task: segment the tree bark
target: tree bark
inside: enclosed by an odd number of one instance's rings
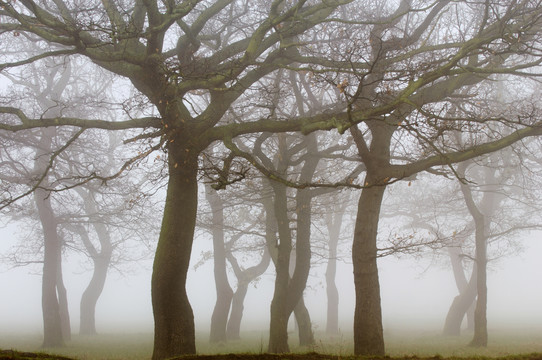
[[[362,190],[358,205],[358,211],[355,226],[352,251],[356,300],[354,319],[354,351],[356,355],[383,356],[385,353],[382,322],[380,290],[377,263],[377,251],[376,242],[381,205],[386,186],[372,186]],[[371,183],[373,179],[368,175],[365,180]]]
[[[178,140],[174,146],[170,146],[168,163],[169,173],[169,179],[162,225],[154,261],[151,285],[153,312],[155,323],[154,350],[152,360],[160,360],[180,355],[195,353],[195,333],[193,312],[186,293],[186,278],[188,270],[196,221],[197,201],[197,188],[198,152],[184,146]]]
[[[354,277],[356,300],[354,318],[354,351],[356,355],[384,356],[385,352],[383,333],[380,291],[377,261],[377,240],[379,219],[383,198],[386,188],[387,168],[390,163],[390,144],[395,127],[378,121],[367,123],[371,131],[372,138],[369,149],[358,128],[353,128],[352,133],[362,159],[366,165],[366,175],[364,183],[367,187],[362,190],[359,200],[354,232],[352,251]]]
[[[223,203],[221,199],[214,189],[207,185],[206,188],[206,197],[211,207],[212,215],[212,228],[213,248],[214,272],[216,295],[216,302],[211,319],[210,334],[210,342],[214,343],[227,341],[227,336],[226,331],[229,313],[232,301],[233,291],[228,281],[226,263],[226,255],[224,233]]]

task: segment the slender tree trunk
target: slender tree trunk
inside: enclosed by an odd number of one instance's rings
[[[443,331],[443,335],[450,336],[459,336],[461,331],[461,325],[465,316],[468,316],[470,310],[475,301],[477,292],[476,287],[476,266],[473,269],[473,275],[466,288],[458,295],[454,298],[447,315]]]
[[[169,147],[169,179],[161,231],[155,255],[151,287],[152,291],[152,299],[155,328],[153,360],[160,360],[184,354],[195,354],[195,333],[193,312],[186,293],[186,280],[190,258],[196,221],[197,201],[197,185],[198,153],[192,149],[185,148],[179,140],[175,145]]]
[[[294,309],[294,313],[297,325],[298,325],[299,343],[300,346],[309,346],[314,344],[314,334],[312,328],[312,324],[309,312],[305,305],[303,296],[300,300]]]
[[[232,299],[231,311],[228,322],[226,331],[228,339],[240,339],[240,328],[243,315],[244,306],[244,302],[248,289],[249,284],[265,272],[269,265],[271,257],[266,245],[260,263],[247,269],[242,270],[236,260],[231,253],[226,254],[237,278],[237,287]],[[266,233],[273,227],[268,224],[266,226]],[[270,236],[274,238],[274,234]],[[266,218],[266,224],[268,221]]]
[[[67,291],[64,285],[62,273],[62,262],[61,257],[58,261],[57,282],[57,291],[59,302],[59,307],[61,323],[62,331],[64,340],[67,341],[71,340],[71,326],[68,305],[67,295]]]
[[[93,259],[94,266],[93,275],[87,287],[82,295],[80,305],[80,335],[93,335],[97,334],[96,328],[95,313],[97,302],[104,288],[111,257],[111,252],[104,252],[102,248],[101,253]]]
[[[328,246],[328,257],[325,276],[326,280],[327,312],[326,333],[330,335],[337,334],[339,333],[339,315],[339,295],[335,280],[336,280],[337,264],[337,250],[344,211],[346,206],[346,200],[338,207],[334,207],[333,213],[328,213],[326,216],[326,223],[329,235]]]
[[[476,277],[477,297],[474,318],[474,335],[472,340],[469,345],[476,347],[483,347],[487,346],[488,337],[487,326],[487,235],[489,232],[489,221],[485,215],[479,208],[474,201],[470,187],[466,183],[461,183],[460,187],[469,212],[473,218],[475,226],[475,247]],[[483,206],[492,208],[493,202],[492,194],[485,193],[481,202]],[[468,166],[469,162],[463,162],[458,167],[458,174],[465,178],[465,172]],[[486,176],[486,181],[491,181]]]
[[[211,319],[210,338],[210,343],[225,342],[227,339],[226,331],[229,313],[232,301],[233,291],[228,281],[226,263],[226,255],[224,233],[223,203],[216,191],[208,185],[206,188],[206,197],[211,207],[212,215],[212,225],[214,272],[216,295],[216,302]]]
[[[91,258],[94,266],[93,275],[87,287],[82,295],[80,303],[80,335],[97,335],[95,315],[97,302],[102,293],[104,288],[113,251],[113,247],[110,234],[106,225],[99,221],[93,221],[92,225],[99,240],[100,246],[99,251],[90,239],[87,230],[82,226],[76,226],[75,230],[79,235],[83,244]],[[90,191],[86,191],[80,187],[76,189],[84,203],[85,211],[89,214],[98,214],[99,212],[95,203],[89,195]],[[112,158],[109,162],[113,162]]]
[[[238,279],[237,287],[232,299],[231,311],[227,325],[226,333],[227,339],[231,340],[235,340],[240,339],[240,328],[243,315],[244,305],[244,300],[246,296],[248,289],[249,282],[245,281],[239,281]]]
[[[43,347],[57,347],[64,346],[64,341],[62,329],[62,324],[59,301],[57,295],[58,263],[58,259],[61,258],[61,242],[57,235],[56,222],[52,213],[49,195],[45,190],[37,189],[34,194],[37,207],[44,234],[44,261],[42,283],[42,304],[44,331]]]
[[[352,252],[354,273],[356,300],[354,319],[354,350],[356,355],[362,355],[383,356],[385,353],[382,322],[380,290],[377,263],[377,251],[376,242],[381,205],[386,186],[373,186],[362,190],[358,205],[358,211],[355,225],[354,238]],[[372,178],[368,176],[365,181],[372,183]]]
[[[483,229],[479,232],[477,228],[476,241],[477,285],[477,298],[474,316],[474,337],[469,345],[476,347],[486,347],[488,342],[487,317],[487,262],[486,237]]]
[[[454,299],[447,314],[443,330],[443,335],[448,336],[459,336],[461,332],[461,325],[465,316],[469,317],[469,312],[476,298],[476,266],[474,263],[470,280],[467,283],[463,267],[459,248],[449,248],[449,253],[457,286],[460,293]]]
[[[336,266],[336,259],[329,259],[326,272],[326,284],[327,306],[327,312],[326,333],[330,335],[334,335],[339,333],[339,318],[338,314],[339,310],[339,295],[337,287],[335,282]]]

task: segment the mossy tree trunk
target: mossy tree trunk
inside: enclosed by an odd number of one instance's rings
[[[152,299],[155,327],[153,360],[164,359],[182,354],[195,354],[195,333],[193,312],[186,293],[186,280],[189,264],[196,221],[197,199],[197,189],[198,151],[184,145],[180,138],[173,146],[169,146],[168,159],[169,179],[161,230],[154,260],[152,280]]]
[[[356,298],[354,320],[354,350],[356,355],[364,355],[381,356],[385,355],[382,321],[380,292],[377,261],[377,249],[376,244],[380,211],[383,197],[386,186],[373,186],[363,190],[360,196],[354,234],[352,252]],[[365,181],[370,183],[380,179],[368,174]]]
[[[385,352],[383,333],[380,290],[377,262],[377,238],[380,213],[388,175],[388,169],[390,162],[390,146],[392,136],[396,128],[383,122],[376,121],[368,123],[372,138],[368,147],[360,132],[353,129],[352,133],[361,156],[366,166],[366,175],[364,183],[367,187],[362,190],[358,204],[358,211],[356,217],[352,253],[356,299],[354,319],[354,350],[356,355],[384,356]]]

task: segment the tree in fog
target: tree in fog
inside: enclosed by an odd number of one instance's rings
[[[539,208],[538,203],[530,206],[525,195],[517,199],[518,187],[522,180],[513,175],[517,167],[510,162],[511,152],[498,155],[492,154],[478,163],[465,162],[458,165],[458,174],[463,180],[460,187],[466,206],[474,224],[474,242],[475,246],[473,259],[476,271],[476,305],[474,315],[474,335],[470,346],[487,346],[488,339],[487,318],[487,265],[490,258],[488,251],[488,247],[491,243],[506,237],[516,236],[521,231],[534,229],[540,226]],[[509,188],[514,188],[511,193]]]
[[[337,263],[339,256],[338,249],[345,223],[344,218],[345,213],[350,201],[350,192],[345,192],[338,195],[333,193],[331,200],[330,209],[324,214],[326,227],[328,234],[328,240],[327,244],[328,250],[325,276],[326,280],[327,309],[326,333],[331,335],[335,335],[339,333],[339,309],[340,299],[339,292],[336,285]]]
[[[136,111],[128,110],[123,121],[27,113],[3,100],[0,131],[23,131],[39,127],[118,130],[129,129],[140,131],[132,140],[141,142],[144,151],[132,154],[135,160],[160,149],[166,152],[169,178],[164,215],[153,268],[152,293],[155,333],[153,360],[195,352],[194,320],[185,287],[196,218],[199,157],[202,151],[218,139],[230,144],[234,137],[250,133],[299,131],[305,134],[319,130],[338,129],[341,133],[351,129],[367,171],[363,183],[353,244],[353,257],[356,294],[354,337],[356,354],[384,355],[376,250],[379,212],[386,184],[434,166],[451,164],[497,150],[521,138],[540,134],[535,106],[513,109],[497,118],[487,110],[476,107],[476,91],[466,94],[461,116],[450,119],[439,116],[462,87],[491,80],[494,73],[526,76],[540,61],[538,38],[542,5],[535,1],[485,2],[419,2],[303,1],[250,2],[231,0],[215,1],[139,1],[91,2],[85,8],[61,1],[0,1],[0,41],[17,36],[22,43],[33,42],[41,47],[32,54],[6,52],[0,70],[9,72],[49,57],[80,56],[89,60],[88,66],[98,66],[128,80],[144,104]],[[314,85],[340,90],[344,100],[337,105],[286,119],[273,117],[269,109],[262,108],[254,90],[268,75],[285,66],[314,75]],[[458,148],[445,143],[449,130],[485,131],[486,140]],[[492,132],[492,119],[507,124],[506,131]],[[105,179],[113,175],[96,172],[85,174],[87,179]],[[3,194],[2,204],[12,203],[18,194]],[[391,161],[400,150],[405,150],[405,159]],[[200,109],[202,97],[209,104]],[[235,111],[236,117],[224,116]]]
[[[31,213],[28,208],[37,210],[36,217],[40,224],[41,233],[36,236],[42,240],[38,246],[43,247],[42,298],[42,307],[44,332],[43,347],[61,346],[70,339],[71,331],[66,289],[62,274],[62,253],[64,249],[60,225],[62,215],[55,206],[56,199],[47,188],[53,186],[57,178],[65,169],[58,168],[54,173],[51,168],[51,158],[60,155],[55,153],[56,144],[68,141],[73,134],[57,131],[54,127],[45,129],[38,129],[29,134],[4,140],[1,154],[2,162],[2,180],[15,186],[23,187],[26,194],[33,194],[33,204],[25,204],[29,207],[14,209],[10,215],[16,217]],[[57,117],[63,110],[62,99],[71,78],[71,68],[69,64],[60,65],[48,60],[47,65],[48,70],[47,74],[35,68],[18,76],[8,76],[13,83],[24,88],[28,95],[20,94],[19,105],[25,100],[27,106],[36,106],[28,110]],[[41,176],[42,187],[26,187],[31,176]]]
[[[196,218],[198,157],[202,150],[214,141],[246,133],[267,130],[280,131],[299,130],[313,123],[333,127],[331,119],[316,117],[308,123],[301,119],[289,123],[246,116],[241,123],[219,124],[224,114],[237,102],[249,101],[251,85],[276,69],[292,62],[287,56],[295,56],[302,43],[293,44],[289,39],[307,32],[331,14],[343,2],[339,1],[309,4],[304,1],[281,6],[282,0],[271,4],[228,0],[211,3],[203,2],[160,3],[156,1],[103,3],[83,8],[74,7],[68,2],[59,1],[51,5],[0,1],[2,21],[0,28],[3,38],[23,33],[20,40],[39,41],[42,50],[33,55],[10,54],[0,66],[4,71],[48,57],[80,54],[99,66],[128,79],[137,90],[151,102],[160,115],[131,112],[125,121],[112,122],[90,117],[86,119],[63,117],[34,117],[9,106],[3,106],[2,130],[19,131],[34,127],[59,126],[115,130],[128,129],[141,129],[139,140],[149,139],[147,153],[160,147],[167,151],[169,182],[163,221],[153,270],[152,295],[155,329],[154,360],[195,351],[193,314],[186,294],[185,285]],[[198,97],[210,98],[209,106],[199,112],[192,105],[198,102]],[[106,177],[97,172],[88,178]],[[14,198],[6,198],[3,202],[9,202]]]
[[[531,141],[513,149],[506,149],[483,157],[458,164],[455,174],[448,171],[440,172],[441,179],[421,177],[415,181],[413,186],[403,186],[395,190],[392,199],[387,205],[393,207],[392,216],[397,221],[399,216],[403,218],[403,226],[410,231],[414,243],[422,237],[429,238],[426,243],[432,245],[431,252],[435,251],[449,256],[454,277],[459,293],[452,301],[445,321],[443,335],[459,335],[464,316],[468,316],[468,326],[474,331],[473,346],[486,346],[488,337],[486,309],[487,297],[487,264],[514,253],[521,244],[520,237],[529,231],[540,227],[539,193],[537,188],[538,176],[525,176],[525,172],[534,170],[537,166],[524,159],[524,155],[532,152],[533,144],[539,141]],[[474,303],[477,303],[476,319],[474,315]],[[465,272],[470,272],[468,278]]]
[[[251,179],[240,186],[228,186],[226,190],[216,191],[210,184],[206,184],[206,197],[210,207],[209,215],[202,209],[198,226],[207,229],[213,237],[213,251],[204,254],[198,265],[212,256],[215,276],[215,285],[217,292],[217,298],[211,321],[210,342],[216,342],[240,339],[240,332],[243,315],[245,298],[250,284],[256,281],[268,268],[270,261],[270,256],[266,246],[266,232],[269,227],[265,225],[268,221],[265,217],[261,202],[266,195],[261,193],[259,188],[254,188],[251,184],[255,181]],[[235,281],[235,292],[230,284],[228,273],[232,274]]]
[[[65,189],[58,187],[61,178],[86,171],[90,160],[103,160],[101,166],[108,171],[119,163],[114,158],[119,141],[111,133],[108,140],[101,136],[91,136],[84,138],[93,149],[72,147],[63,154],[54,149],[66,141],[66,134],[50,128],[44,130],[38,129],[6,140],[1,154],[2,161],[2,180],[11,186],[26,187],[22,192],[34,193],[34,206],[30,203],[12,208],[6,215],[25,224],[24,229],[34,229],[36,220],[41,223],[41,231],[25,230],[18,248],[7,259],[16,266],[43,261],[43,297],[44,327],[44,347],[58,346],[70,339],[71,331],[66,290],[62,275],[62,258],[64,253],[74,250],[88,255],[93,264],[93,276],[81,299],[80,314],[80,334],[95,334],[95,308],[104,286],[107,274],[112,264],[118,265],[129,258],[128,253],[119,258],[123,243],[129,236],[136,240],[137,232],[145,225],[147,233],[152,228],[147,222],[151,217],[152,205],[146,201],[147,212],[137,220],[136,210],[140,209],[148,194],[137,194],[143,187],[131,185],[131,181],[111,181],[107,187],[92,186],[88,183],[72,189],[68,182]],[[88,91],[87,73],[72,74],[70,62],[58,64],[48,60],[43,68],[33,68],[16,75],[5,74],[11,82],[26,90],[18,99],[25,99],[22,107],[40,113],[73,113],[88,111],[89,104],[84,104],[84,91]],[[132,226],[129,232],[118,223],[114,224],[123,215],[127,221],[127,210],[131,211],[130,219],[140,226]],[[47,174],[39,186],[29,183],[29,179],[42,173]],[[108,81],[104,82],[91,90],[106,93]],[[93,228],[100,242],[93,241]],[[36,253],[43,258],[37,261]],[[50,280],[56,278],[56,286]]]
[[[313,204],[318,197],[330,192],[335,191],[337,187],[346,185],[362,171],[363,167],[353,163],[350,168],[346,165],[348,159],[342,152],[349,149],[351,144],[347,141],[341,144],[325,134],[312,133],[304,136],[283,134],[264,133],[254,139],[242,139],[226,144],[234,156],[245,158],[268,178],[263,188],[268,189],[271,195],[264,204],[266,215],[276,219],[276,238],[267,243],[276,271],[274,294],[271,306],[270,334],[268,351],[273,353],[289,351],[287,326],[290,315],[294,313],[299,330],[300,345],[311,345],[314,341],[310,315],[304,303],[303,296],[310,270],[312,254],[311,244],[312,240]],[[266,86],[262,86],[262,99],[268,99],[267,107],[271,110],[271,117],[292,118],[297,114],[307,116],[336,103],[336,98],[341,92],[333,88],[329,91],[310,87],[309,74],[279,71],[274,79]],[[322,183],[322,179],[337,182],[326,185]],[[289,86],[280,86],[283,82]],[[335,164],[330,163],[333,157]]]
[[[437,2],[422,15],[411,13],[412,7],[404,1],[396,9],[392,9],[387,21],[368,29],[362,23],[348,31],[368,31],[364,48],[352,49],[349,57],[366,60],[372,65],[369,72],[353,71],[359,76],[344,78],[345,97],[350,101],[348,115],[358,109],[389,107],[377,116],[373,116],[358,127],[350,127],[361,158],[367,168],[359,203],[352,251],[356,292],[356,306],[354,322],[355,354],[384,354],[384,347],[377,265],[377,240],[379,216],[383,197],[388,183],[440,165],[448,165],[501,149],[518,140],[518,135],[526,131],[537,136],[541,131],[533,127],[539,120],[531,102],[525,101],[524,107],[494,114],[491,110],[477,106],[478,88],[465,93],[460,90],[491,78],[491,73],[514,73],[519,60],[525,68],[538,65],[538,58],[533,56],[529,43],[538,40],[539,14],[532,17],[541,8],[536,4],[523,2],[519,7],[515,2],[502,7],[492,3],[476,4]],[[457,146],[449,140],[449,134],[455,132],[481,132],[486,138]],[[460,112],[451,117],[442,116],[451,102],[458,96],[463,96],[464,102]],[[514,40],[510,39],[511,23],[520,24],[521,28],[514,30]],[[470,31],[464,31],[463,20],[468,21]],[[512,110],[520,111],[512,116]],[[505,130],[499,125],[505,122]],[[529,97],[528,87],[524,94]],[[425,86],[412,85],[421,83]]]

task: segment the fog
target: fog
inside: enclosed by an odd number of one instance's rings
[[[441,331],[447,311],[457,291],[449,263],[445,261],[436,262],[430,259],[416,259],[406,256],[398,258],[390,256],[379,260],[384,329],[385,333],[406,329],[427,332]],[[542,297],[540,256],[542,252],[542,234],[533,233],[521,240],[523,252],[490,262],[488,280],[488,324],[490,335],[492,329],[542,329]],[[97,305],[96,316],[98,332],[149,333],[153,332],[153,324],[150,294],[150,282],[152,263],[150,259],[130,266],[125,272],[111,271],[104,290]],[[41,308],[41,279],[39,266],[14,268],[8,268],[8,264],[2,264],[0,275],[0,333],[21,333],[42,334]],[[188,293],[194,311],[198,336],[208,336],[210,320],[215,297],[212,262],[208,261],[195,270],[192,264],[188,277]],[[256,287],[250,286],[246,299],[242,330],[260,331],[264,335],[268,329],[269,307],[272,297],[274,274],[271,265]],[[68,296],[72,328],[75,333],[78,329],[79,301],[90,275],[82,270],[78,259],[74,256],[65,258],[64,275]],[[313,326],[316,332],[325,330],[326,300],[325,296],[324,269],[320,266],[314,266],[311,270],[308,288],[305,292],[306,303],[313,320]],[[354,294],[352,269],[348,261],[339,261],[337,277],[340,301],[340,327],[342,332],[351,333],[354,309]],[[4,254],[16,241],[17,225],[12,225],[1,230],[0,252]],[[211,239],[199,238],[195,240],[192,263],[198,261],[200,252],[211,249]]]

